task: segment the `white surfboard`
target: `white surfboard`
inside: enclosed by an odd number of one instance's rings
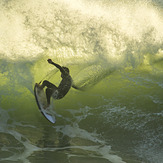
[[[34,91],[35,98],[39,109],[40,111],[46,119],[52,123],[55,123],[56,119],[55,121],[55,117],[47,108],[46,110],[47,106],[47,102],[46,97],[44,90],[39,88],[38,85],[40,84],[35,84]]]

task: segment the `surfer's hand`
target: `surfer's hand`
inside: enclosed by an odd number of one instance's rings
[[[51,64],[52,62],[52,60],[51,59],[46,60],[49,61],[47,62]]]

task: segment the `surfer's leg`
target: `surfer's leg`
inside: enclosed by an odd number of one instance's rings
[[[52,88],[47,88],[46,91],[47,103],[49,106],[50,104],[50,99],[54,91],[55,90],[50,89]]]
[[[53,84],[50,82],[46,80],[45,79],[40,87],[43,89],[45,86],[52,89],[57,89],[57,87]]]
[[[52,89],[51,88],[47,88],[46,91],[46,95],[48,107],[50,105],[50,101],[51,97],[53,94],[58,88],[57,87]]]

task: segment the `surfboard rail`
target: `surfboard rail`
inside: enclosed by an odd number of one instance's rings
[[[39,109],[43,116],[50,122],[54,124],[56,122],[55,117],[55,116],[50,113],[46,108],[47,108],[46,96],[44,90],[39,88],[38,86],[40,85],[36,83],[34,87],[34,93],[36,102]]]

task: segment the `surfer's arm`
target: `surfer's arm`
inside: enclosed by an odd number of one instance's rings
[[[54,63],[51,59],[48,59],[48,63],[52,64],[53,65],[58,68],[61,72],[61,73],[65,73],[64,69],[58,64]]]

